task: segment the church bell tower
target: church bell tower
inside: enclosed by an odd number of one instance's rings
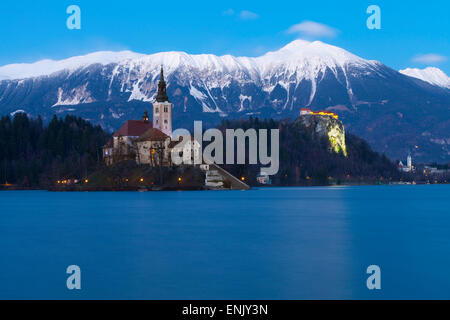
[[[164,78],[163,69],[161,65],[161,70],[160,79],[158,85],[158,90],[156,100],[153,104],[153,127],[160,130],[172,138],[172,120],[171,115],[172,107],[172,103],[170,103],[166,91],[166,84]]]

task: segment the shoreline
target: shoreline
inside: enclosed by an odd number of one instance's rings
[[[210,190],[219,191],[236,190],[234,189],[215,189],[202,186],[122,186],[82,186],[78,185],[68,186],[33,187],[16,186],[13,185],[9,186],[0,186],[0,191],[39,191],[62,192],[121,192],[125,191],[129,192],[132,191],[136,192],[167,191],[208,191]],[[318,187],[354,186],[385,186],[389,185],[393,186],[402,185],[445,185],[449,183],[403,182],[395,182],[393,183],[386,183],[382,184],[378,183],[351,183],[339,184],[317,185],[260,185],[251,187],[250,189],[268,188],[287,187],[303,187],[307,188]]]

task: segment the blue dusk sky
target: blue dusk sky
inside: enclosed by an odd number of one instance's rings
[[[280,48],[296,38],[321,41],[341,47],[364,58],[378,60],[395,69],[435,66],[450,74],[450,1],[445,0],[395,0],[362,0],[340,1],[333,0],[301,1],[233,1],[143,1],[135,0],[119,1],[87,0],[43,0],[39,1],[0,1],[0,65],[22,62],[32,62],[46,58],[60,59],[102,50],[129,50],[141,53],[151,53],[174,50],[195,53],[231,54],[239,56],[257,56]],[[81,10],[81,30],[70,30],[65,26],[68,15],[65,11],[69,5],[78,5]],[[378,5],[381,10],[381,30],[369,30],[365,23],[369,16],[366,12],[369,5]]]

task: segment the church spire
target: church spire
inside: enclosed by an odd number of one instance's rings
[[[163,68],[161,64],[161,68],[160,79],[158,85],[158,90],[156,98],[157,103],[158,102],[169,102],[169,100],[166,91],[166,84],[164,79]]]
[[[163,81],[164,82],[163,65],[161,65],[160,77],[160,81]]]

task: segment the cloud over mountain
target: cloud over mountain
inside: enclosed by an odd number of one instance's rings
[[[336,37],[339,31],[327,25],[320,23],[312,21],[303,21],[303,22],[293,25],[286,31],[291,34],[296,34],[300,36],[312,38],[331,38]]]
[[[416,56],[411,60],[414,62],[425,64],[434,64],[443,62],[447,60],[447,59],[445,56],[437,54],[431,53],[427,54],[421,54]]]

